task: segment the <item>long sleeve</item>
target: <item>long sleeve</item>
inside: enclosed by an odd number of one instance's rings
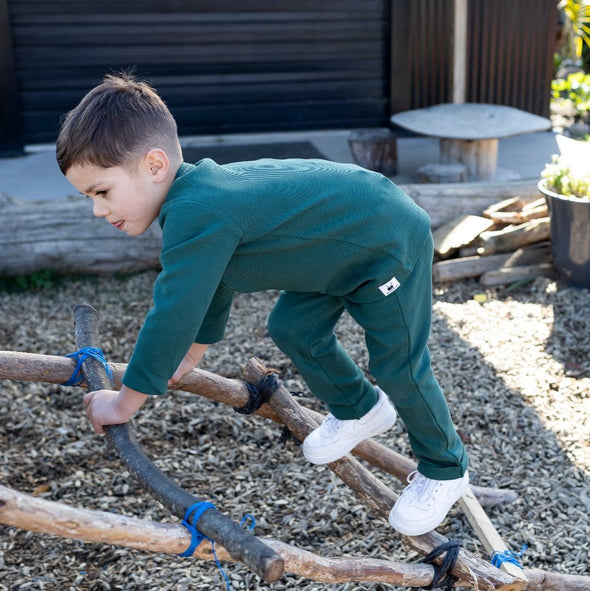
[[[222,283],[221,283],[218,288],[205,315],[195,342],[205,344],[210,344],[220,341],[224,335],[232,304],[234,292]]]
[[[169,380],[193,342],[211,343],[222,337],[231,305],[232,292],[246,293],[270,289],[349,296],[356,302],[373,302],[384,296],[380,288],[394,279],[402,285],[410,273],[430,230],[430,219],[414,201],[386,178],[358,167],[317,160],[264,160],[221,166],[206,158],[195,165],[182,164],[160,213],[163,238],[161,258],[162,269],[154,288],[154,305],[147,317],[123,381],[127,386],[147,394],[163,394]]]
[[[162,268],[154,287],[154,305],[148,314],[138,337],[135,348],[123,380],[125,385],[146,394],[165,394],[167,383],[193,342],[197,342],[203,322],[221,281],[226,266],[240,240],[241,231],[232,220],[214,208],[185,207],[182,202],[176,202],[174,206],[161,217],[163,232],[163,246],[160,258]],[[225,295],[221,313],[216,305],[212,309],[204,330],[219,334],[221,321],[230,309]]]

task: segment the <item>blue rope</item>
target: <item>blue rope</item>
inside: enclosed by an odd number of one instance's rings
[[[85,378],[82,372],[82,365],[87,358],[91,357],[102,363],[110,380],[113,378],[112,371],[105,358],[101,349],[93,347],[84,347],[76,352],[65,356],[67,357],[77,359],[77,364],[75,369],[69,380],[63,383],[64,386],[79,386],[85,384]]]
[[[201,501],[190,506],[186,511],[183,519],[181,523],[188,529],[191,534],[191,542],[188,549],[178,555],[182,557],[188,557],[192,555],[200,543],[205,539],[211,542],[212,552],[217,566],[226,583],[226,591],[231,591],[231,586],[229,578],[223,569],[217,556],[215,549],[215,541],[210,538],[198,530],[195,525],[206,510],[216,508],[212,503],[205,501]],[[256,522],[254,517],[249,514],[245,514],[239,526],[244,525],[249,518],[252,522],[247,528],[250,532],[254,529]]]
[[[201,502],[198,502],[190,506],[186,511],[183,519],[181,523],[188,529],[191,534],[191,542],[189,548],[178,556],[187,557],[192,555],[198,545],[205,539],[215,543],[204,534],[197,530],[195,525],[203,513],[207,510],[211,508],[215,509],[215,506],[211,503],[205,501]]]
[[[252,522],[245,528],[249,531],[253,531],[254,527],[255,529],[256,522],[255,518],[250,514],[245,514],[240,523],[240,526],[244,526],[248,519]]]
[[[518,554],[510,550],[506,550],[501,552],[496,551],[492,554],[491,561],[492,565],[498,568],[504,563],[509,563],[515,565],[523,570],[523,567],[520,563],[519,559],[523,554],[527,548],[527,544],[524,544]]]

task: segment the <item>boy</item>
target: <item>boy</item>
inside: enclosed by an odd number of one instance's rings
[[[341,458],[365,438],[385,432],[396,420],[396,410],[404,421],[419,467],[390,513],[390,525],[406,535],[419,535],[437,527],[468,485],[467,454],[453,426],[445,400],[431,369],[427,341],[430,331],[432,242],[428,215],[385,177],[358,167],[317,160],[262,160],[221,166],[206,158],[193,165],[183,162],[175,121],[164,103],[152,88],[128,75],[108,76],[65,117],[57,142],[57,160],[62,171],[75,188],[93,200],[93,213],[130,235],[141,235],[157,218],[162,228],[161,271],[154,285],[154,303],[141,330],[120,391],[100,390],[85,395],[86,412],[96,432],[104,434],[104,425],[128,422],[150,395],[162,395],[198,365],[209,345],[222,339],[234,291],[283,290],[269,318],[269,332],[276,344],[289,356],[316,397],[325,402],[330,411],[325,421],[305,439],[302,449],[307,460],[320,465]],[[332,329],[345,309],[365,331],[370,370],[379,387],[374,387],[339,344]]]

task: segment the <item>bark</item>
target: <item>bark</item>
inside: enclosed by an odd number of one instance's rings
[[[38,202],[16,200],[0,195],[0,215],[12,223],[0,225],[0,276],[20,276],[46,270],[61,274],[131,273],[157,267],[161,243],[161,232],[156,223],[141,237],[131,237],[112,227],[102,219],[94,218],[88,200],[72,198],[52,201]]]

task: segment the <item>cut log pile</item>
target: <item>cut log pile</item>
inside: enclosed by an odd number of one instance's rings
[[[537,277],[557,277],[557,272],[553,265],[550,250],[550,229],[548,208],[544,198],[514,196],[487,207],[481,215],[465,214],[454,218],[433,231],[435,255],[433,277],[435,282],[446,282],[470,278],[479,278],[480,283],[485,286],[503,285],[532,280]]]

